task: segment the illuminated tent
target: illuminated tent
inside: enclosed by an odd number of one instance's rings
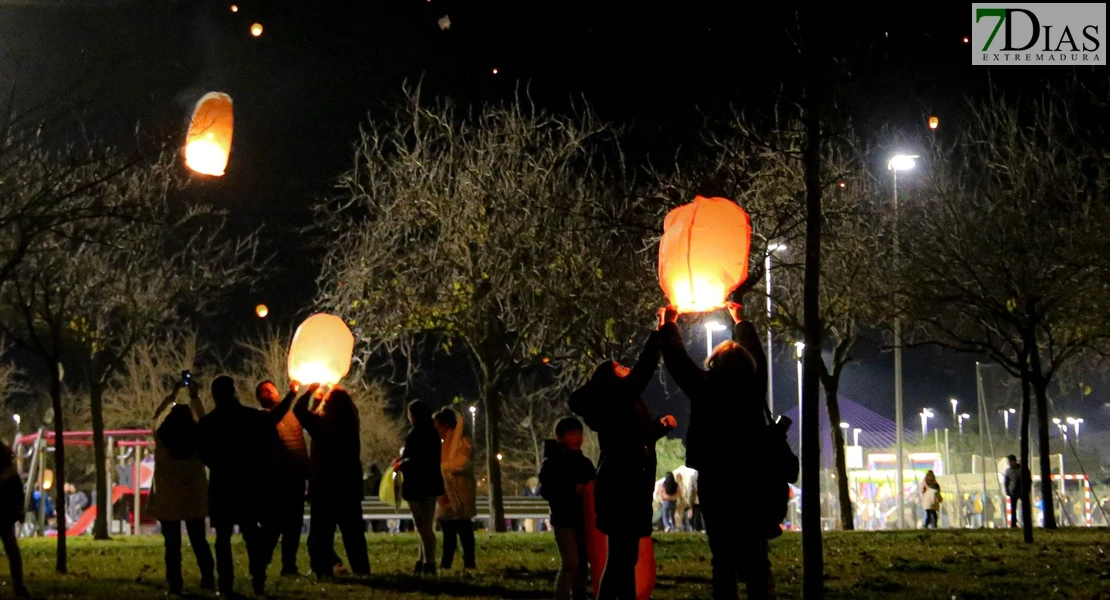
[[[348,373],[353,355],[354,339],[350,330],[340,317],[324,313],[319,313],[311,316],[300,325],[294,335],[288,357],[288,372],[290,379],[305,384],[318,383],[322,385],[334,386]]]
[[[747,278],[751,235],[751,225],[749,215],[734,202],[724,198],[707,198],[698,195],[693,202],[674,209],[666,216],[659,250],[658,273],[660,284],[667,297],[680,313],[704,312],[725,306],[726,297]]]
[[[187,167],[200,174],[215,176],[223,176],[228,162],[231,147],[233,130],[233,115],[232,100],[230,96],[221,92],[208,92],[196,104],[188,130],[185,147],[185,162]]]

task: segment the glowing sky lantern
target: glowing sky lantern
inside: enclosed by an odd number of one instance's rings
[[[939,125],[939,118],[935,116],[930,116],[928,120],[928,126],[930,130],[936,130]]]
[[[260,318],[265,318],[268,314],[268,309],[267,305],[263,304],[258,304],[255,309],[256,315]]]
[[[231,147],[234,121],[231,96],[221,92],[209,92],[198,101],[194,110],[187,135],[185,147],[185,162],[187,167],[200,174],[215,176],[223,176],[228,162]]]
[[[323,313],[318,313],[309,317],[298,327],[293,338],[288,357],[288,372],[290,379],[304,384],[319,383],[323,385],[334,386],[348,373],[353,355],[354,337],[346,324],[339,316]]]
[[[708,198],[697,196],[693,202],[674,209],[665,218],[663,235],[660,241],[658,272],[660,284],[665,294],[680,313],[705,312],[724,306],[728,295],[747,278],[751,235],[751,225],[749,215],[734,202],[724,198]]]
[[[263,32],[263,27],[260,23],[256,23],[252,24],[250,28],[250,32],[253,37],[260,37]]]
[[[233,13],[237,13],[239,9],[239,8],[237,5],[233,4],[231,5],[230,6],[230,11]]]

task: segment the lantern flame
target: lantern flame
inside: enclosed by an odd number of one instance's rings
[[[318,313],[311,316],[300,325],[294,335],[288,357],[288,374],[291,379],[305,384],[316,383],[333,388],[349,371],[353,353],[354,337],[344,321],[338,316],[322,313]]]
[[[928,126],[930,130],[936,130],[939,125],[939,118],[935,116],[931,116],[928,120]]]
[[[233,130],[233,119],[232,100],[226,93],[210,92],[202,97],[196,105],[187,135],[184,152],[186,166],[199,174],[214,176],[224,176],[229,157]]]

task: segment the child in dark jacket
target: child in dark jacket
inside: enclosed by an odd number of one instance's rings
[[[585,485],[594,479],[596,472],[593,464],[581,451],[584,437],[582,423],[574,417],[560,419],[555,428],[556,445],[545,457],[539,474],[541,495],[550,504],[551,520],[561,560],[561,564],[556,581],[556,600],[584,600],[586,596],[586,550],[585,546],[583,492]]]

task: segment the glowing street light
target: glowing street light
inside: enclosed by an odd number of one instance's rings
[[[850,424],[847,422],[842,422],[838,424],[842,431],[843,437],[845,445],[847,445],[847,434],[850,428]]]
[[[468,408],[471,417],[472,423],[472,427],[471,434],[472,436],[476,434],[476,420],[477,408],[474,404]]]
[[[1010,415],[1016,413],[1016,409],[1012,408],[1005,408],[998,411],[1003,415],[1004,421],[1005,431],[1008,436],[1009,433],[1009,423]]]
[[[19,426],[21,422],[21,416],[18,414],[13,414],[12,418],[16,425]]]
[[[1081,418],[1066,417],[1066,423],[1072,425],[1073,425],[1076,442],[1078,445],[1079,439],[1079,425],[1085,421]]]
[[[853,431],[853,446],[859,446],[859,435],[863,430],[860,428],[855,428],[851,431]]]
[[[958,400],[955,398],[951,398],[950,401],[952,408],[953,417],[956,418],[958,417],[958,410],[957,412]]]
[[[888,163],[888,169],[895,172],[900,171],[905,171],[913,169],[916,163],[915,160],[920,155],[905,155],[899,154],[891,158]]]
[[[707,358],[713,353],[713,333],[723,331],[727,329],[723,324],[715,321],[705,322],[704,326],[706,331],[706,338]]]
[[[958,422],[959,434],[963,436],[963,424],[964,420],[970,419],[970,415],[967,413],[963,413],[958,416]]]
[[[935,416],[935,413],[931,409],[925,408],[919,415],[921,419],[922,427],[922,435],[923,437],[927,435],[927,420]]]

